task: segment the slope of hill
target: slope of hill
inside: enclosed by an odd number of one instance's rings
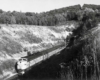
[[[76,22],[75,23],[71,22],[71,23],[66,25],[60,26],[36,26],[30,25],[32,26],[26,25],[5,25],[1,24],[0,27],[1,25],[0,32],[0,74],[4,76],[5,75],[10,74],[8,73],[14,72],[14,65],[17,59],[19,59],[21,57],[26,56],[28,51],[32,54],[34,54],[34,52],[41,51],[45,49],[47,49],[56,45],[64,43],[64,41],[68,35],[72,33],[71,30],[75,28],[75,26],[78,26]],[[66,31],[69,29],[71,31]],[[5,72],[6,70],[6,74]]]

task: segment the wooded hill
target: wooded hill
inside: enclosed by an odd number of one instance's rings
[[[28,12],[22,13],[24,12],[19,12],[15,11],[11,12],[10,11],[6,12],[2,10],[0,10],[0,23],[3,24],[22,24],[35,25],[39,25],[52,26],[61,24],[65,24],[67,21],[74,20],[81,20],[79,19],[83,16],[81,16],[83,12],[84,9],[85,11],[85,9],[89,11],[90,11],[90,10],[96,14],[96,16],[100,17],[100,13],[99,15],[100,10],[100,6],[98,5],[92,5],[84,4],[82,8],[80,5],[76,5],[62,8],[53,10],[47,12],[37,13],[32,12]]]

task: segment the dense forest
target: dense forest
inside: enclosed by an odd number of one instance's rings
[[[86,14],[87,10],[89,12],[93,12],[91,13],[87,13],[90,14],[90,17],[95,16],[100,17],[100,6],[98,5],[90,5],[84,4],[82,8],[80,5],[76,5],[62,8],[53,10],[47,12],[37,13],[32,12],[28,12],[22,13],[24,12],[19,12],[15,11],[11,12],[10,11],[6,12],[2,10],[0,10],[0,23],[3,24],[18,24],[33,25],[39,25],[52,26],[62,24],[64,24],[68,21],[73,20],[80,21],[83,16],[86,17],[87,15],[86,16],[87,12]],[[98,19],[99,21],[99,18]]]
[[[49,25],[47,26],[55,25],[59,23],[65,22],[69,19],[71,19],[70,13],[71,11],[71,15],[73,15],[72,19],[73,17],[74,19],[74,15],[76,15],[75,11],[81,9],[80,5],[74,5],[76,6],[72,6],[59,9],[48,11],[50,12],[35,13],[30,12],[22,13],[24,12],[19,12],[15,11],[11,12],[10,11],[6,12],[2,10],[0,10],[0,23],[5,24],[21,24],[36,25]]]

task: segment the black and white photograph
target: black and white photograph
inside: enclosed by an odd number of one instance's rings
[[[100,0],[0,0],[0,80],[100,80]]]

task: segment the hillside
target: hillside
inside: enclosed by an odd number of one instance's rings
[[[98,19],[97,14],[98,14],[97,12],[90,9],[91,8],[86,8],[83,10],[83,14],[84,12],[82,19],[81,17],[80,23],[78,28],[73,30],[73,35],[69,38],[67,39],[68,45],[66,45],[66,48],[62,51],[61,56],[62,54],[62,59],[60,58],[62,61],[61,66],[63,66],[62,69],[62,75],[61,73],[62,78],[63,80],[63,78],[67,80],[67,79],[74,80],[99,80],[100,78],[100,53],[99,55],[100,51],[100,43],[99,45],[100,41],[100,34],[99,36],[100,32],[99,33],[100,29],[100,21]]]
[[[3,75],[7,75],[14,71],[14,67],[16,60],[17,60],[22,57],[27,55],[27,52],[31,52],[29,53],[34,54],[36,52],[44,50],[52,47],[56,45],[58,45],[64,43],[64,41],[68,35],[72,33],[71,30],[72,30],[77,26],[79,25],[75,22],[70,22],[70,24],[59,26],[49,26],[51,27],[45,26],[38,26],[30,25],[32,26],[28,25],[7,25],[1,24],[0,27],[1,27],[0,30],[0,74]],[[66,31],[69,30],[71,31]],[[5,72],[6,70],[6,74]]]

